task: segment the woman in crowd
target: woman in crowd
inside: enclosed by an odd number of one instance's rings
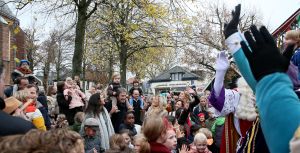
[[[71,95],[69,95],[67,100],[66,100],[64,95],[64,91],[67,87],[64,81],[61,81],[57,83],[57,94],[56,98],[59,108],[59,113],[61,114],[65,114],[68,122],[71,125],[75,124],[74,123],[74,119],[75,113],[73,117],[71,110],[69,109],[69,105],[72,99]]]
[[[150,145],[151,153],[171,153],[171,150],[164,145],[163,143],[166,142],[167,138],[167,130],[172,127],[169,123],[167,119],[168,118],[163,117],[160,115],[154,115],[147,117],[144,121],[142,131],[145,137],[149,143]]]
[[[150,107],[146,113],[146,117],[150,116],[155,115],[167,116],[167,112],[163,106],[164,100],[161,96],[156,96],[152,98],[152,102]]]
[[[105,102],[105,98],[99,93],[97,93],[93,95],[89,98],[87,110],[86,108],[85,113],[85,119],[89,118],[93,118],[97,119],[99,125],[99,129],[101,137],[101,147],[105,149],[105,150],[109,149],[109,139],[114,133],[113,125],[112,124],[109,114],[104,106]],[[82,125],[81,131],[83,131],[83,127]]]
[[[48,112],[51,118],[56,118],[59,113],[59,108],[57,103],[56,96],[57,90],[55,86],[51,85],[49,87],[48,85],[47,96]]]

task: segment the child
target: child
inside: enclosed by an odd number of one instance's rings
[[[197,135],[196,133],[193,144],[196,148],[197,152],[198,153],[212,153],[210,152],[212,151],[208,150],[207,145],[207,140],[206,136],[202,133],[198,133]]]
[[[206,136],[207,140],[207,145],[210,146],[213,144],[213,138],[212,133],[209,129],[205,128],[202,128],[198,131],[204,134]]]
[[[120,153],[118,152],[126,153],[130,153],[134,151],[130,149],[126,144],[125,140],[123,136],[119,134],[115,134],[111,136],[109,141],[110,147],[110,149],[105,152],[108,153]]]
[[[174,129],[171,128],[167,130],[166,138],[167,136],[167,138],[165,142],[164,143],[165,146],[171,150],[171,153],[176,153],[177,151],[177,141],[176,134]]]
[[[129,95],[132,96],[133,92],[134,89],[138,89],[138,90],[140,94],[141,97],[143,95],[143,91],[142,90],[139,86],[139,81],[138,80],[134,80],[133,82],[133,86],[129,91]]]
[[[150,145],[147,141],[145,137],[141,134],[139,134],[135,136],[134,139],[134,149],[136,153],[150,153]]]
[[[67,128],[69,125],[67,119],[66,121],[66,116],[64,114],[60,114],[57,116],[56,125],[55,123],[55,128]]]
[[[41,130],[46,131],[45,121],[43,116],[41,112],[38,108],[38,103],[36,99],[37,96],[35,94],[34,96],[30,94],[30,92],[28,88],[24,89],[26,90],[21,90],[14,93],[13,97],[14,97],[23,103],[22,110],[23,110],[25,115],[24,114],[25,119],[30,121],[34,124],[36,128]],[[36,91],[36,90],[35,86],[31,85],[30,86],[30,90]]]
[[[205,119],[205,114],[204,113],[199,113],[198,115],[201,129],[202,128],[206,128],[207,127],[207,123]]]
[[[120,79],[120,75],[118,74],[114,74],[112,77],[112,81],[109,85],[107,89],[107,94],[109,98],[112,102],[112,107],[117,107],[117,98],[116,96],[118,95],[116,95],[119,88],[121,88]],[[127,108],[132,108],[129,106],[131,106],[127,100],[126,103]],[[120,110],[115,111],[117,112]]]
[[[200,125],[196,124],[193,124],[190,128],[190,135],[188,136],[188,140],[191,142],[195,141],[194,140],[195,135],[199,132],[200,128],[201,128]]]
[[[84,135],[82,136],[84,140],[84,147],[85,153],[95,153],[93,152],[103,153],[104,151],[105,150],[100,147],[101,145],[99,133],[98,131],[99,127],[97,120],[94,118],[89,118],[85,120],[84,125]]]
[[[134,147],[131,142],[132,140],[133,135],[132,135],[131,131],[127,130],[129,129],[125,129],[121,131],[120,132],[120,133],[123,137],[125,140],[126,145],[130,148],[133,149]]]
[[[294,89],[299,98],[300,96],[300,72],[299,74],[300,70],[300,30],[291,30],[287,32],[286,31],[285,40],[286,48],[283,54],[287,51],[287,53],[290,49],[294,49],[292,50],[296,52],[294,54],[291,58],[291,62],[288,69],[287,74],[289,75],[294,86]]]
[[[66,100],[68,100],[68,96],[69,94],[72,98],[72,99],[69,105],[69,109],[77,108],[79,107],[83,107],[84,105],[83,99],[85,98],[85,94],[79,90],[78,86],[76,82],[71,80],[68,80],[66,81],[67,89],[64,90],[64,95]]]
[[[134,137],[137,133],[137,131],[134,124],[135,123],[135,119],[134,115],[132,111],[129,111],[129,113],[128,111],[124,117],[124,123],[121,124],[119,128],[120,131],[126,129],[128,129],[132,134]]]
[[[74,121],[75,122],[71,127],[70,126],[71,130],[75,131],[79,133],[81,126],[82,123],[84,119],[84,114],[85,116],[84,112],[78,112],[75,114]]]

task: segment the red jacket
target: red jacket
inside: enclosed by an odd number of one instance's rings
[[[151,153],[171,153],[171,150],[167,148],[167,147],[162,144],[154,142],[150,142]]]

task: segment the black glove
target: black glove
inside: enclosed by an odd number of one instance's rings
[[[287,58],[287,60],[289,60],[290,61],[293,55],[295,50],[294,51],[295,44],[290,44],[292,45],[288,45],[284,50],[282,54],[283,56]]]
[[[228,24],[224,24],[224,31],[225,39],[226,39],[231,35],[236,32],[238,32],[238,26],[240,14],[241,6],[241,4],[239,4],[235,7],[235,11],[232,11],[232,18],[231,20]]]
[[[279,72],[286,72],[288,68],[289,64],[289,60],[288,60],[282,55],[280,53],[273,38],[266,28],[263,25],[260,29],[260,31],[257,30],[256,26],[251,26],[250,28],[255,40],[254,40],[249,31],[245,31],[245,37],[248,42],[252,52],[250,51],[244,41],[241,42],[241,45],[244,52],[248,60],[253,74],[256,80],[258,81],[264,77],[265,76],[272,73]]]

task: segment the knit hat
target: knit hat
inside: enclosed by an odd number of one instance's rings
[[[199,112],[198,117],[205,117],[205,114],[204,113],[200,113]]]
[[[5,112],[9,114],[11,114],[13,112],[23,104],[20,102],[20,101],[13,97],[10,97],[4,100],[5,101],[5,105],[6,107],[2,110]]]
[[[91,127],[96,130],[99,129],[99,127],[98,129],[99,125],[96,119],[94,118],[89,118],[85,120],[84,125],[85,126]]]
[[[29,65],[30,64],[28,60],[23,59],[24,60],[21,60],[19,65],[20,67],[23,63],[27,63]]]

